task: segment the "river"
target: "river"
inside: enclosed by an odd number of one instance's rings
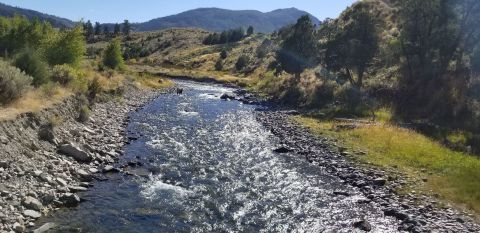
[[[179,82],[186,89],[182,95],[170,94],[162,95],[139,111],[132,114],[127,131],[129,136],[138,138],[125,147],[125,154],[118,164],[137,161],[145,165],[130,171],[141,176],[114,174],[108,175],[108,181],[94,183],[94,187],[80,196],[86,201],[76,208],[58,210],[42,222],[56,222],[57,228],[52,232],[350,232],[358,230],[351,224],[357,220],[367,217],[375,232],[397,232],[397,223],[391,218],[385,218],[380,208],[373,205],[358,204],[362,196],[354,195],[347,197],[332,195],[332,190],[345,190],[355,193],[353,189],[318,167],[307,162],[304,157],[292,153],[278,154],[271,151],[279,144],[278,139],[264,128],[256,118],[256,109],[260,106],[244,105],[236,101],[221,101],[220,94],[233,90],[222,86]]]

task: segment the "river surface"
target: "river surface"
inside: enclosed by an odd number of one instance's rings
[[[293,153],[277,154],[271,151],[278,145],[278,140],[256,120],[255,111],[258,106],[244,105],[236,101],[223,101],[218,97],[223,93],[233,90],[219,86],[179,82],[185,89],[184,95],[164,94],[138,112],[133,113],[127,131],[138,139],[127,146],[119,164],[134,160],[147,164],[136,172],[147,176],[136,177],[117,174],[110,176],[108,181],[95,183],[94,187],[81,195],[86,201],[76,208],[60,210],[42,222],[54,222],[59,226],[52,232],[246,232],[346,232],[359,231],[351,225],[363,217],[369,220],[375,232],[396,232],[397,226],[393,219],[383,217],[383,212],[373,204],[358,204],[358,200],[364,198],[360,195],[342,196],[333,195],[332,190],[344,190],[356,194],[353,188],[346,186],[323,170],[307,162],[304,157]]]

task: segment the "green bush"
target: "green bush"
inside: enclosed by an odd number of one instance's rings
[[[226,59],[228,55],[228,53],[226,49],[223,49],[220,54],[221,59]]]
[[[218,60],[215,65],[215,70],[218,71],[222,71],[223,69],[223,65],[222,60]]]
[[[81,27],[77,27],[72,29],[60,32],[47,40],[45,51],[45,55],[48,62],[51,66],[57,65],[68,64],[74,66],[78,66],[86,52],[86,44],[85,39],[83,35],[83,31]]]
[[[247,64],[249,60],[247,56],[245,55],[241,55],[238,59],[235,65],[236,69],[239,71],[246,67]]]
[[[59,88],[58,84],[57,84],[53,82],[48,82],[46,83],[41,85],[39,88],[40,89],[43,96],[46,97],[51,97],[59,93]]]
[[[79,75],[77,71],[72,67],[68,65],[64,64],[65,65],[57,65],[53,67],[52,71],[52,75],[51,77],[52,81],[56,82],[64,86],[79,78]]]
[[[121,50],[121,44],[119,38],[112,40],[106,49],[104,54],[103,61],[103,65],[109,68],[114,69],[122,69],[124,66],[124,62]]]
[[[89,101],[92,103],[94,102],[98,94],[102,92],[103,90],[100,83],[98,78],[96,77],[89,83],[87,92]]]
[[[84,123],[88,121],[90,119],[91,111],[87,105],[82,105],[82,106],[79,110],[79,112],[78,121]]]
[[[19,69],[9,65],[6,62],[0,61],[0,104],[7,104],[14,100],[18,99],[25,92],[29,86],[32,80],[32,78],[23,73]]]
[[[359,106],[361,105],[362,101],[362,94],[358,87],[353,86],[349,83],[347,83],[342,86],[336,90],[335,95],[335,100],[339,101],[340,103],[350,111],[356,111]]]
[[[48,82],[48,66],[42,59],[38,52],[30,48],[25,48],[17,55],[15,59],[13,64],[18,68],[27,74],[33,77],[33,85],[37,87],[47,82]]]

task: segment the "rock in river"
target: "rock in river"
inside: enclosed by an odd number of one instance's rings
[[[41,213],[33,210],[25,210],[23,214],[24,216],[34,218],[32,219],[37,219],[41,217]]]
[[[60,145],[58,149],[60,153],[73,158],[77,161],[79,162],[83,162],[87,163],[92,161],[93,157],[83,150],[78,146],[72,143],[68,143],[66,144]]]
[[[69,193],[65,193],[67,194],[63,194],[59,199],[61,203],[62,202],[65,207],[75,207],[79,205],[80,203],[80,198],[75,194]]]

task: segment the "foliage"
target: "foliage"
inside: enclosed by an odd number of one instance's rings
[[[77,70],[76,70],[72,67],[68,65],[64,64],[65,65],[57,65],[53,67],[52,72],[51,78],[53,82],[56,82],[62,85],[66,85],[79,78],[79,75]]]
[[[103,89],[98,78],[99,77],[95,77],[88,85],[87,95],[88,99],[91,103],[93,103],[97,97],[97,95],[103,91]]]
[[[226,49],[223,49],[220,54],[220,58],[222,59],[226,59],[228,55],[228,53]]]
[[[325,45],[326,53],[324,62],[329,69],[337,72],[342,71],[348,79],[350,83],[358,88],[363,86],[364,73],[378,50],[378,40],[375,19],[369,12],[369,5],[360,2],[354,5],[349,9],[343,13],[340,19],[344,25],[341,29],[337,24],[331,30],[332,24],[326,24],[323,29],[334,33]],[[356,81],[354,77],[353,72],[356,72]]]
[[[104,53],[103,58],[103,65],[109,68],[114,69],[122,69],[124,66],[124,61],[122,56],[120,39],[116,38],[111,41],[107,47]]]
[[[96,35],[100,35],[102,31],[101,24],[99,22],[95,22],[94,30],[94,34]]]
[[[10,65],[3,61],[0,61],[0,104],[7,104],[17,99],[23,95],[28,88],[32,80],[32,78],[28,76],[20,70]]]
[[[86,44],[85,40],[83,36],[83,30],[80,26],[74,27],[76,28],[61,31],[50,38],[47,42],[45,48],[45,56],[48,63],[53,66],[67,64],[73,66],[78,66],[86,52]]]
[[[114,33],[113,31],[114,35],[114,36],[118,36],[120,32],[120,26],[117,22],[114,26]]]
[[[310,67],[314,64],[316,57],[317,48],[317,44],[315,36],[315,31],[314,26],[309,16],[307,15],[301,17],[293,27],[293,31],[283,42],[280,49],[277,53],[277,58],[281,64],[283,69],[288,72],[297,74],[302,72],[305,68]]]
[[[215,64],[215,70],[218,71],[222,71],[223,69],[223,64],[222,60],[218,60]]]
[[[129,36],[131,31],[131,25],[128,20],[124,20],[123,27],[122,26],[122,31],[125,36]]]
[[[79,112],[78,121],[83,123],[87,122],[90,118],[91,112],[90,108],[86,105],[82,105],[79,109]]]
[[[259,58],[264,58],[269,52],[273,50],[273,42],[269,39],[265,39],[261,44],[256,50],[256,56]]]
[[[43,61],[38,52],[30,48],[25,48],[17,55],[15,59],[13,64],[18,68],[27,74],[34,78],[32,84],[37,87],[47,82],[49,77],[47,64]]]
[[[239,71],[246,67],[247,63],[248,65],[249,59],[246,55],[241,55],[238,59],[235,64],[235,68]]]
[[[253,26],[249,26],[247,30],[247,36],[252,36],[250,35],[254,34],[254,30]]]
[[[203,43],[206,45],[224,44],[229,43],[237,42],[241,40],[245,37],[245,33],[244,29],[240,27],[240,28],[224,31],[220,33],[215,32],[215,33],[210,34],[204,39]]]

